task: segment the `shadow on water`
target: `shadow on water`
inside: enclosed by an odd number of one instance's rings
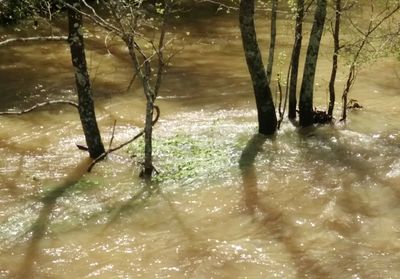
[[[294,228],[290,221],[276,208],[269,206],[262,202],[259,193],[257,177],[257,171],[254,165],[257,156],[262,150],[263,145],[268,141],[275,142],[275,137],[266,137],[257,133],[249,140],[240,157],[239,163],[242,179],[245,203],[248,213],[254,217],[260,224],[265,232],[273,237],[278,241],[283,244],[291,258],[297,271],[297,276],[303,277],[310,276],[314,278],[329,278],[330,274],[325,269],[318,260],[311,257],[296,241],[296,237]],[[262,214],[262,219],[257,217],[257,211]]]
[[[340,177],[343,181],[343,199],[347,201],[341,204],[347,212],[362,214],[371,217],[375,215],[367,204],[362,205],[351,202],[351,193],[352,184],[370,181],[370,183],[375,183],[381,186],[390,188],[393,192],[396,198],[400,200],[400,191],[396,184],[384,178],[378,170],[380,166],[373,160],[384,155],[397,158],[390,147],[392,154],[387,154],[388,143],[383,142],[374,142],[375,149],[371,149],[370,144],[362,144],[362,142],[352,142],[354,136],[350,136],[347,140],[339,130],[333,128],[327,131],[320,131],[317,129],[310,130],[299,133],[300,137],[300,144],[299,148],[304,151],[303,155],[306,161],[313,162],[320,162],[319,167],[315,170],[320,172],[314,174],[316,183],[327,175],[325,168],[329,166],[342,171],[342,175]],[[335,177],[328,177],[329,180]]]
[[[160,193],[160,190],[158,186],[150,181],[144,179],[144,186],[135,194],[131,198],[124,202],[110,209],[109,218],[103,229],[101,230],[101,234],[105,233],[109,228],[117,222],[123,213],[133,210],[140,206],[142,206],[152,197],[158,193]]]
[[[121,204],[118,205],[111,209],[108,220],[101,232],[101,233],[105,233],[108,229],[114,225],[125,212],[131,211],[137,209],[137,207],[142,206],[153,197],[157,195],[166,202],[169,209],[172,215],[172,218],[176,220],[178,225],[189,239],[194,239],[194,233],[192,229],[187,225],[182,217],[180,212],[175,206],[168,195],[162,191],[158,184],[147,180],[145,180],[142,188],[134,195],[129,199]]]
[[[41,240],[44,238],[50,221],[50,217],[56,204],[58,198],[62,197],[66,191],[75,185],[87,171],[87,169],[92,160],[89,158],[85,158],[76,166],[60,184],[50,191],[40,200],[43,205],[38,217],[30,229],[32,235],[27,247],[27,250],[17,279],[35,278],[33,267],[39,255],[40,245]]]

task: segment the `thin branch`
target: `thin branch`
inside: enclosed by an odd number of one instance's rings
[[[11,38],[0,42],[0,46],[4,46],[12,43],[21,42],[43,41],[62,41],[67,42],[68,38],[67,36],[36,36],[38,37],[33,37],[15,38]]]
[[[115,33],[119,35],[121,35],[121,33],[119,29],[99,16],[97,14],[94,10],[93,8],[90,10],[94,11],[94,15],[92,15],[88,13],[83,12],[83,11],[78,9],[72,5],[71,5],[65,1],[63,1],[63,4],[67,7],[79,13],[93,21],[95,23],[109,31]],[[87,6],[92,7],[89,5],[84,3],[86,7]]]
[[[123,143],[116,147],[112,148],[110,148],[105,152],[95,159],[93,161],[88,168],[87,172],[91,172],[91,171],[96,164],[102,160],[109,154],[122,148],[131,143],[140,137],[145,133],[145,130],[143,128],[141,131],[132,138],[126,142]],[[155,119],[152,122],[152,126],[154,126],[156,124],[159,119],[160,115],[160,110],[158,106],[154,106],[156,113]]]
[[[158,55],[158,68],[156,80],[154,87],[154,97],[155,99],[158,95],[158,94],[161,84],[162,79],[162,75],[165,65],[163,54],[163,50],[165,46],[165,37],[167,21],[167,17],[169,16],[169,7],[166,1],[165,3],[165,7],[166,5],[164,12],[162,25],[160,31],[161,32],[158,45],[158,50],[156,50],[156,51]]]
[[[112,135],[110,139],[109,146],[109,150],[111,149],[112,143],[114,139],[115,131],[116,122],[118,121],[114,120],[112,132]]]
[[[132,77],[127,88],[125,92],[128,92],[131,88],[133,84],[136,79],[138,73],[136,70]]]
[[[59,104],[65,104],[70,105],[78,109],[79,107],[79,106],[76,102],[65,100],[52,100],[50,101],[39,103],[27,109],[20,111],[12,111],[0,112],[0,115],[19,115],[30,112],[37,109],[48,105]]]

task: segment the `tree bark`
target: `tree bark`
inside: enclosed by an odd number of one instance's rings
[[[146,179],[150,179],[154,170],[154,167],[152,163],[152,137],[153,125],[154,103],[156,98],[156,94],[152,87],[150,83],[151,71],[151,65],[149,61],[141,51],[139,47],[135,48],[135,43],[133,35],[128,35],[123,39],[127,47],[135,70],[141,79],[144,92],[146,99],[146,110],[145,125],[144,132],[145,136],[144,144],[145,142],[144,159],[144,169],[141,173],[141,177]],[[161,81],[161,76],[158,76],[156,85],[155,87],[158,92]],[[140,64],[137,51],[144,61],[143,64]],[[163,73],[159,72],[158,74],[160,75]]]
[[[71,8],[68,8],[68,13],[69,35],[68,40],[70,47],[71,56],[75,74],[75,78],[78,95],[79,113],[90,157],[94,159],[102,155],[105,151],[97,123],[95,113],[94,105],[91,93],[91,87],[89,75],[87,68],[85,53],[84,42],[82,31],[82,15],[78,12]],[[80,0],[69,0],[68,3],[78,9],[80,9]]]
[[[300,101],[299,105],[300,117],[300,126],[304,127],[309,126],[313,124],[313,95],[315,75],[316,68],[321,39],[323,31],[326,15],[327,4],[327,0],[317,0],[317,6],[314,17],[314,20],[310,36],[307,52],[304,70],[302,83],[300,93]]]
[[[295,42],[293,48],[291,60],[291,69],[289,87],[289,108],[288,115],[289,119],[296,119],[297,111],[296,113],[297,103],[297,96],[296,98],[297,88],[298,70],[301,50],[302,38],[302,28],[304,16],[304,0],[297,0],[297,12],[296,16],[295,37]]]
[[[254,21],[254,0],[241,0],[240,4],[239,13],[240,28],[241,32],[243,46],[247,64],[252,80],[258,115],[259,133],[267,135],[275,133],[277,125],[277,118],[271,92],[266,74],[257,40]]]
[[[271,21],[271,28],[270,41],[269,52],[267,68],[267,73],[268,84],[270,84],[271,83],[272,73],[274,58],[275,49],[276,37],[276,26],[277,14],[278,0],[272,0]]]
[[[145,178],[151,178],[154,169],[152,161],[152,133],[153,129],[152,124],[153,119],[154,105],[153,101],[149,100],[148,99],[146,106],[146,111],[145,132],[145,153],[144,170],[143,174]]]
[[[328,114],[331,118],[332,116],[335,103],[335,84],[337,72],[338,62],[338,55],[340,47],[339,42],[340,23],[341,13],[341,0],[336,0],[335,2],[336,6],[335,13],[336,11],[335,20],[335,24],[333,32],[334,46],[334,51],[332,59],[332,70],[329,85],[329,101]]]

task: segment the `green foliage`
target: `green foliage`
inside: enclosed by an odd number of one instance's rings
[[[170,138],[156,139],[153,141],[154,161],[155,165],[160,167],[160,173],[154,177],[154,181],[161,182],[167,182],[171,183],[175,182],[186,183],[196,179],[196,181],[209,178],[225,171],[229,164],[232,156],[229,156],[230,151],[228,146],[224,146],[222,142],[215,142],[209,137],[198,137],[182,134],[178,134]],[[139,154],[143,153],[144,146],[143,139],[131,145],[129,152],[135,154]]]
[[[11,0],[5,0],[0,3],[0,22],[3,24],[8,24],[15,23],[21,20],[29,17],[33,15],[35,6],[39,0],[23,0],[19,1]]]
[[[30,18],[37,16],[48,17],[50,14],[60,10],[62,8],[60,4],[57,0],[4,0],[0,1],[0,24],[15,24],[22,20]]]

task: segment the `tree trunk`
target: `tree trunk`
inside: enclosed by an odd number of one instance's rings
[[[91,94],[91,88],[89,76],[87,68],[84,45],[84,41],[82,33],[82,15],[70,7],[68,11],[69,35],[68,39],[70,46],[71,57],[74,68],[76,85],[78,94],[79,113],[89,153],[91,158],[95,159],[105,152],[98,126],[97,124],[93,100]],[[80,4],[79,0],[69,0],[69,4],[72,5],[78,9],[80,9]]]
[[[271,28],[270,41],[269,52],[267,68],[267,76],[268,82],[270,85],[271,81],[272,73],[274,58],[275,49],[276,35],[276,26],[277,14],[278,0],[272,0],[271,22]]]
[[[302,27],[304,16],[304,0],[297,0],[297,12],[296,17],[295,38],[295,42],[293,48],[291,60],[291,68],[289,88],[289,110],[288,115],[289,119],[295,119],[297,114],[296,110],[297,106],[297,99],[296,97],[297,87],[298,71],[302,40]]]
[[[309,126],[313,124],[313,95],[315,75],[316,68],[318,57],[319,49],[325,21],[326,16],[327,0],[318,0],[311,32],[307,52],[304,70],[302,83],[300,93],[300,101],[299,105],[300,115],[300,126],[304,127]]]
[[[255,96],[258,115],[259,133],[267,135],[275,133],[277,124],[277,119],[272,97],[271,91],[269,87],[268,82],[263,63],[257,40],[254,21],[254,0],[241,0],[239,12],[239,17],[242,40],[244,50],[247,64],[251,77]]]
[[[341,11],[341,0],[336,0],[336,9],[335,24],[333,32],[334,46],[334,51],[332,59],[332,70],[329,85],[329,103],[328,114],[331,118],[332,116],[335,103],[335,85],[338,63],[338,55],[340,47],[339,42],[340,23]]]
[[[153,131],[152,124],[154,108],[154,104],[152,100],[147,100],[146,109],[145,131],[145,156],[144,167],[144,171],[143,173],[145,178],[151,178],[154,168],[152,162],[152,129]]]

